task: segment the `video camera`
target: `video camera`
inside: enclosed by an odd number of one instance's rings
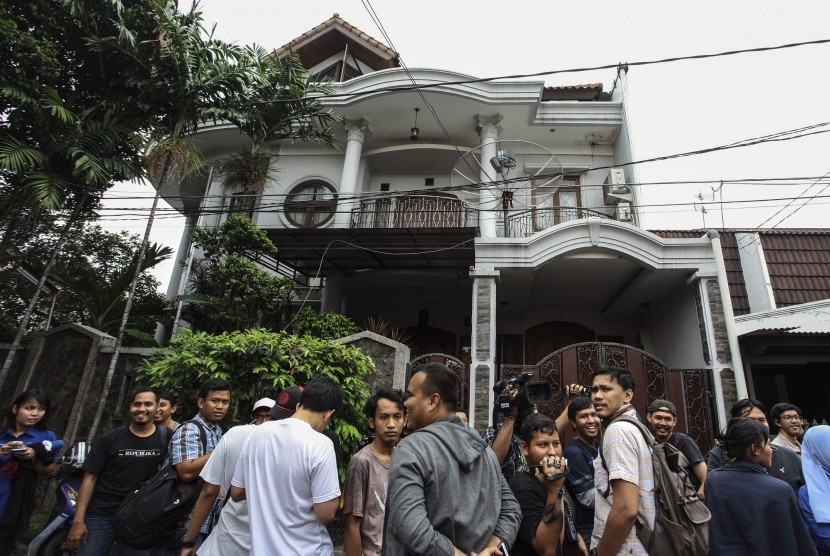
[[[518,407],[520,413],[536,404],[544,404],[552,400],[552,389],[546,381],[531,381],[534,375],[533,371],[523,372],[519,376],[500,381],[494,385],[493,389],[496,396],[495,411],[505,413],[512,407]],[[518,389],[518,394],[515,398],[511,398],[511,392]]]

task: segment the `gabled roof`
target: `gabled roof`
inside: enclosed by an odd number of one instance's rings
[[[719,230],[732,301],[735,315],[742,315],[750,312],[744,279],[735,234],[742,232],[759,232],[776,306],[779,308],[830,299],[830,229],[760,229]],[[658,230],[651,232],[663,238],[699,238],[708,230]]]
[[[347,44],[352,55],[376,71],[400,66],[397,52],[341,18],[336,12],[331,18],[292,40],[275,51],[277,57],[282,58],[292,51],[298,54],[302,65],[306,68],[311,68],[335,54],[344,51]]]

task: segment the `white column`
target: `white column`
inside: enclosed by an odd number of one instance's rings
[[[353,199],[358,190],[358,179],[363,143],[371,134],[368,121],[364,119],[346,119],[343,124],[347,132],[347,140],[342,173],[339,188],[339,199],[335,223],[335,227],[348,228],[350,224],[351,212],[356,204]]]
[[[473,269],[469,273],[473,279],[472,308],[471,358],[469,384],[469,420],[477,430],[482,430],[489,426],[492,415],[491,411],[494,401],[492,388],[495,383],[496,373],[495,361],[496,343],[496,295],[498,271],[481,271]]]
[[[502,129],[499,123],[503,117],[499,115],[492,115],[488,116],[476,115],[476,128],[481,141],[480,173],[479,180],[483,184],[494,181],[498,177],[490,162],[492,158],[496,156],[499,136]],[[500,200],[493,196],[499,196],[499,192],[495,188],[482,185],[479,195],[480,210],[479,215],[479,225],[481,237],[497,237],[496,226],[497,213],[501,206]]]

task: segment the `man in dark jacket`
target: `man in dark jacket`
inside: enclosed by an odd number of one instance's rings
[[[805,483],[800,457],[794,451],[785,449],[772,445],[772,463],[769,471],[770,475],[787,483],[796,494]],[[764,404],[757,400],[745,398],[735,403],[730,410],[731,417],[746,417],[757,421],[769,430],[769,424],[766,416],[767,412]],[[729,460],[723,447],[717,445],[710,451],[707,461],[708,470],[711,471],[725,465]]]
[[[520,520],[519,506],[506,482],[494,453],[475,431],[463,426],[455,414],[460,384],[445,365],[430,363],[418,369],[409,382],[405,404],[412,433],[398,444],[391,460],[386,508],[387,516],[382,553],[388,556],[429,554],[478,553],[484,555],[496,554],[497,547],[502,542],[509,548],[516,536]]]

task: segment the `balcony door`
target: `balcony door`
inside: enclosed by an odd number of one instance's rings
[[[565,176],[557,185],[533,185],[531,193],[531,197],[533,208],[533,221],[534,233],[561,223],[579,218],[579,209],[581,205],[581,196],[578,176]]]

